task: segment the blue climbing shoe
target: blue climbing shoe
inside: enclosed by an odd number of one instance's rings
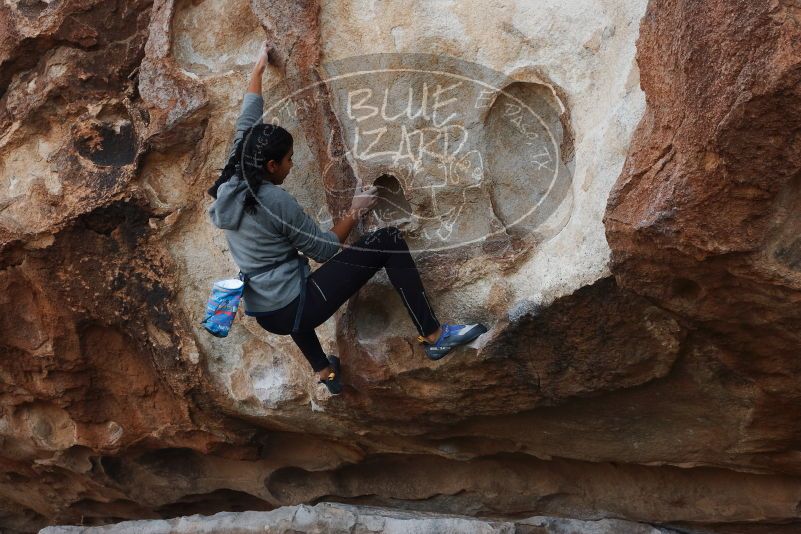
[[[425,345],[424,349],[428,358],[432,360],[439,360],[455,348],[468,343],[474,340],[482,334],[487,332],[487,328],[482,324],[454,325],[442,323],[442,332],[438,340],[433,344],[427,341],[423,336],[419,336],[418,340]]]
[[[325,380],[319,380],[319,383],[325,384],[331,394],[336,395],[340,394],[342,390],[342,385],[340,381],[340,361],[337,356],[329,355],[328,360],[332,369],[328,376]]]

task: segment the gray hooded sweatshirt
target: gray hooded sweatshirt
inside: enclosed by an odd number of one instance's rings
[[[254,215],[245,212],[243,204],[248,188],[246,181],[236,175],[218,188],[217,198],[207,211],[214,225],[223,230],[234,260],[242,272],[253,272],[265,266],[287,258],[297,251],[318,262],[325,262],[340,251],[340,241],[335,233],[321,229],[312,218],[308,216],[292,195],[281,187],[266,181],[260,187],[257,194],[259,204]],[[294,300],[300,292],[301,273],[297,261],[288,261],[265,273],[252,277],[245,287],[243,297],[245,314],[258,316],[282,308]],[[236,124],[235,144],[249,126],[260,120],[263,112],[263,97],[254,93],[246,93],[241,112]],[[303,277],[308,276],[311,267],[306,263],[302,263]]]

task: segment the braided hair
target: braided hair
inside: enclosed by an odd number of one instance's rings
[[[293,146],[293,138],[287,130],[278,125],[258,123],[246,130],[242,138],[238,140],[228,160],[219,177],[207,192],[216,200],[218,187],[235,175],[248,182],[249,188],[244,200],[244,208],[247,213],[254,214],[258,204],[255,197],[262,182],[267,179],[267,162],[271,160],[281,161]]]

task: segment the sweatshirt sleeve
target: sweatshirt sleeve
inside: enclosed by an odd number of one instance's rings
[[[327,261],[340,250],[340,240],[334,232],[322,230],[311,217],[309,217],[291,193],[285,192],[279,205],[279,217],[278,226],[282,234],[287,237],[294,247],[310,258],[320,263]]]
[[[235,132],[228,154],[229,159],[232,155],[236,144],[243,136],[245,131],[256,123],[260,122],[263,114],[264,102],[262,95],[250,92],[246,92],[243,99],[239,116],[236,121],[235,126]]]

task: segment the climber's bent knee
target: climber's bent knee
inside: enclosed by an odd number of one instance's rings
[[[363,243],[366,245],[370,245],[377,246],[382,249],[396,249],[401,243],[405,244],[405,241],[399,229],[394,226],[388,226],[376,230],[366,235],[363,239]]]

